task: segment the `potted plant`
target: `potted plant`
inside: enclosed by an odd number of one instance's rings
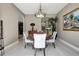
[[[48,22],[50,22],[52,26],[52,35],[55,30],[56,32],[56,23],[58,19],[57,17],[53,18],[52,16],[51,18],[49,18]]]

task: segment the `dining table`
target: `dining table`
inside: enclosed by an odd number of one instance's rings
[[[26,37],[30,40],[34,41],[34,37],[33,34],[36,34],[34,33],[39,34],[44,34],[46,32],[37,32],[36,31],[28,33],[28,37]],[[46,33],[47,35],[46,36],[46,40],[49,40],[50,39],[52,35],[50,35]]]
[[[34,34],[33,36],[34,33],[39,34],[44,34],[45,32],[41,32],[31,31],[33,32],[29,31],[27,38],[29,40],[35,41],[34,40]],[[46,40],[48,40],[52,38],[52,35],[48,35],[46,32],[47,35],[46,36]],[[48,46],[46,42],[46,48]],[[34,49],[34,44],[33,47]]]

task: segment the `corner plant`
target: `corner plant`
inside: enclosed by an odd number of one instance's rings
[[[49,18],[48,22],[50,22],[52,26],[52,31],[56,31],[56,23],[58,18],[57,17],[53,18],[54,17],[50,18]]]

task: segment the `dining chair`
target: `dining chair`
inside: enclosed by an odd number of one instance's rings
[[[52,43],[55,49],[55,42],[57,33],[58,32],[54,31],[52,37],[48,40],[46,40],[46,43]]]
[[[46,40],[46,34],[34,34],[34,42],[35,54],[34,55],[35,57],[38,49],[43,49],[44,57],[45,55],[45,48],[46,44],[45,46]]]
[[[26,45],[29,43],[33,44],[33,41],[27,38],[28,35],[27,32],[23,32],[23,35],[25,43],[25,47],[26,49]]]

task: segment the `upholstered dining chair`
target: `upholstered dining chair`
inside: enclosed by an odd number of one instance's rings
[[[34,56],[36,56],[37,50],[38,49],[43,49],[44,57],[45,55],[45,48],[46,44],[45,46],[46,40],[46,34],[34,34],[34,44],[35,52]]]
[[[26,45],[29,43],[33,44],[33,41],[27,38],[28,34],[27,32],[23,32],[24,41],[25,43],[25,47],[26,49]]]
[[[46,40],[46,43],[52,43],[55,49],[55,42],[57,33],[58,32],[54,31],[52,36],[53,37],[48,40]]]

